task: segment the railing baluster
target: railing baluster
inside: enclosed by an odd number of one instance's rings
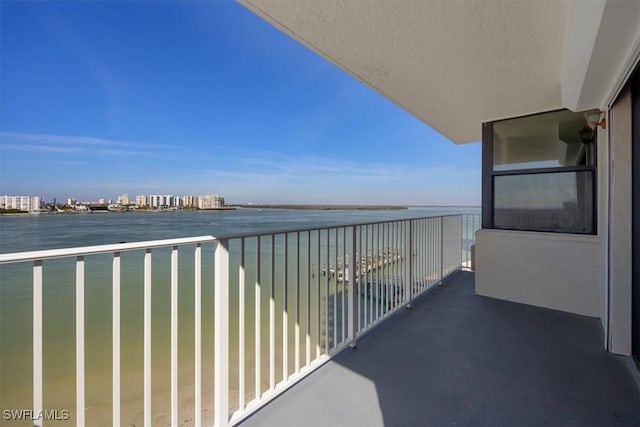
[[[121,424],[120,413],[120,332],[121,334],[120,325],[121,311],[120,307],[121,303],[120,298],[121,272],[120,265],[120,252],[114,252],[112,263],[112,421],[113,425],[117,425]]]
[[[310,365],[311,359],[311,313],[310,315],[311,307],[311,239],[311,231],[307,231],[307,270],[306,293],[306,329],[305,344],[306,366]]]
[[[288,233],[284,233],[284,247],[283,270],[284,274],[283,293],[283,307],[282,320],[283,338],[282,342],[283,348],[282,352],[283,376],[283,380],[285,383],[288,378],[288,311],[287,313],[288,307]]]
[[[316,328],[316,359],[320,358],[321,352],[321,278],[320,280],[321,272],[321,243],[320,238],[321,232],[318,228],[317,233],[317,253],[316,286],[316,321],[317,319]]]
[[[444,262],[443,252],[444,250],[444,243],[442,237],[444,233],[444,224],[442,216],[438,221],[439,225],[438,233],[439,235],[438,243],[439,242],[438,250],[439,258],[439,263],[437,267],[439,272],[439,284],[442,284],[442,280],[444,276],[443,272]]]
[[[202,416],[202,359],[202,290],[202,269],[201,244],[197,243],[195,247],[194,254],[194,310],[195,324],[194,331],[195,335],[194,339],[195,367],[195,403],[194,412],[195,426],[200,427]]]
[[[426,257],[426,268],[425,272],[426,276],[425,287],[428,288],[434,284],[436,280],[436,259],[437,253],[435,248],[436,246],[436,227],[435,229],[436,222],[429,219],[425,221],[425,234],[423,235]]]
[[[43,335],[42,320],[43,316],[42,271],[42,260],[35,260],[33,264],[33,409],[35,413],[40,413],[43,409]],[[42,419],[34,420],[34,426],[42,427]]]
[[[412,231],[412,221],[409,220],[404,223],[404,245],[405,267],[405,285],[404,289],[405,295],[405,301],[408,307],[412,307],[413,289],[413,260],[411,255],[413,250]]]
[[[369,232],[370,228],[367,224],[364,227],[364,283],[361,283],[362,287],[362,292],[364,296],[364,328],[367,329],[369,328],[369,317],[371,312],[370,308],[373,306],[371,305],[372,297],[371,292],[369,286]]]
[[[393,226],[393,236],[392,261],[392,267],[394,271],[393,278],[393,289],[392,296],[393,300],[394,310],[398,309],[400,305],[399,294],[399,283],[400,277],[399,262],[397,258],[398,253],[399,241],[399,223],[394,221]]]
[[[143,366],[144,372],[144,417],[143,422],[145,426],[152,426],[151,391],[151,312],[152,268],[152,253],[151,249],[146,249],[144,256],[144,336],[143,340],[144,344]]]
[[[239,338],[238,365],[239,369],[238,373],[239,377],[239,385],[238,398],[239,410],[242,411],[245,406],[245,289],[246,285],[245,278],[245,238],[240,238],[240,254],[238,288],[239,286],[238,293],[239,297],[238,302],[238,313],[239,317],[238,330]]]
[[[397,233],[398,223],[394,222],[390,224],[391,228],[391,255],[390,268],[393,273],[391,276],[391,297],[392,311],[396,310],[398,306],[397,301],[397,290],[398,276],[399,274],[397,261],[395,257],[396,256],[397,240],[398,235]]]
[[[347,338],[346,335],[347,320],[346,316],[345,297],[345,290],[347,277],[346,276],[346,267],[347,263],[346,248],[346,228],[342,227],[342,257],[341,280],[341,342],[345,342]],[[353,262],[351,259],[348,261]]]
[[[349,257],[350,263],[349,267],[348,296],[348,323],[349,334],[348,339],[352,348],[356,347],[357,343],[356,339],[357,335],[356,330],[357,323],[356,322],[356,303],[355,299],[356,281],[355,279],[356,275],[356,265],[355,261],[356,257],[356,226],[350,227],[351,235],[351,239],[349,251]],[[343,282],[344,284],[346,279],[343,273]]]
[[[389,292],[388,279],[389,277],[387,259],[388,254],[389,238],[389,228],[388,223],[383,223],[383,241],[382,245],[383,251],[383,270],[384,298],[384,315],[388,314],[389,304]]]
[[[389,315],[392,312],[394,307],[393,294],[394,278],[393,271],[394,267],[392,257],[393,246],[394,242],[393,223],[387,223],[387,253],[386,257],[387,263],[387,296],[388,294],[387,309]]]
[[[326,229],[326,262],[325,277],[326,281],[325,310],[325,353],[328,354],[330,349],[329,340],[329,310],[330,288],[330,249],[330,233],[329,229]]]
[[[358,282],[358,292],[356,293],[357,303],[357,330],[358,332],[362,331],[363,327],[362,314],[362,303],[360,295],[360,290],[362,286],[362,281],[363,277],[362,272],[362,262],[363,240],[362,225],[357,229],[359,230],[358,239],[358,250],[355,251],[356,256],[358,257],[357,262],[354,259],[354,270],[357,266],[356,274]]]
[[[420,292],[429,287],[432,251],[430,249],[430,243],[432,240],[431,225],[429,221],[423,221],[419,221],[419,225],[416,236],[417,242],[421,255],[417,262],[418,262],[418,270],[419,268],[417,279],[419,292]]]
[[[380,245],[382,233],[381,230],[381,224],[376,224],[376,263],[375,261],[376,268],[376,276],[375,280],[376,292],[376,313],[375,320],[376,322],[380,320],[381,308],[381,297],[382,295],[380,287],[381,285],[381,266]]]
[[[84,324],[84,295],[85,281],[84,256],[78,256],[76,263],[76,413],[76,421],[78,426],[84,426],[85,422],[85,347]]]
[[[334,260],[334,270],[333,279],[335,292],[333,294],[333,346],[337,348],[338,342],[338,227],[336,227],[335,238],[335,244],[333,252]]]
[[[429,255],[427,250],[423,245],[423,240],[421,236],[422,231],[425,230],[425,222],[421,220],[418,220],[413,223],[414,227],[412,234],[416,254],[419,254],[414,262],[414,280],[416,292],[416,295],[422,292],[423,288],[422,283],[423,269],[428,269],[428,259]]]
[[[258,400],[261,396],[261,276],[260,278],[261,270],[261,237],[257,235],[256,242],[256,270],[255,293],[255,399]]]
[[[373,305],[373,299],[372,290],[369,284],[369,270],[370,266],[369,257],[369,225],[366,225],[365,228],[365,275],[364,285],[363,289],[365,297],[364,306],[364,324],[368,329],[371,319],[371,312]],[[369,301],[367,304],[367,300]]]
[[[171,426],[178,427],[178,246],[173,246],[171,252]]]
[[[438,273],[439,275],[439,247],[440,249],[439,238],[440,232],[438,226],[440,221],[436,220],[432,220],[433,239],[432,240],[432,271],[431,273],[433,277],[431,285],[435,285],[439,280]]]
[[[221,238],[218,242],[215,252],[214,305],[214,408],[214,426],[219,427],[226,427],[229,422],[229,241]]]
[[[294,330],[295,334],[294,339],[294,366],[296,375],[300,369],[300,294],[300,233],[296,232],[296,273],[294,294],[295,300],[295,321]]]
[[[270,281],[270,290],[269,313],[269,342],[270,364],[270,371],[269,375],[270,379],[270,390],[275,389],[275,236],[273,233],[270,240],[271,246],[271,250]]]

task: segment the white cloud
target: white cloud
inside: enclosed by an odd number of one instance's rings
[[[72,136],[7,132],[0,132],[0,148],[5,150],[22,151],[35,151],[55,153],[80,153],[90,151],[94,154],[110,155],[158,156],[164,150],[168,150],[178,148],[169,144],[158,144],[124,141],[83,136]]]

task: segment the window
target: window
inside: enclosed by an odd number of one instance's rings
[[[565,233],[596,234],[595,206],[596,176],[596,132],[587,125],[584,114],[564,110],[483,124],[483,228],[560,232]]]

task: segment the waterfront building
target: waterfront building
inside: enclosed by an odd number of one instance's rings
[[[174,195],[149,195],[149,205],[155,209],[158,209],[162,207],[169,207],[174,206]]]
[[[217,195],[200,195],[198,198],[198,208],[203,209],[213,209],[220,208],[224,207],[224,197]]]
[[[182,202],[182,206],[187,208],[194,207],[198,204],[198,198],[195,196],[189,195],[185,195],[187,196],[182,196],[181,200]]]
[[[121,205],[129,205],[130,203],[130,199],[128,194],[123,194],[119,196],[117,200],[117,203]]]
[[[106,200],[103,198],[99,198],[97,202],[98,204],[102,205],[106,204]]]
[[[135,201],[136,199],[136,203],[135,204],[140,207],[145,207],[148,205],[147,196],[145,195],[137,195]]]
[[[7,209],[16,209],[21,211],[30,212],[39,212],[43,206],[43,202],[41,196],[0,196],[0,208]]]
[[[72,197],[68,197],[67,200],[66,205],[69,206],[75,206],[77,203],[76,199]]]

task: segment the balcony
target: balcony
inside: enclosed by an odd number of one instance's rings
[[[630,375],[625,359],[602,350],[602,329],[597,319],[474,295],[474,273],[459,271],[413,302],[413,309],[404,309],[359,341],[356,351],[346,350],[243,423],[247,426],[408,425],[637,425],[640,421],[640,392]]]
[[[86,247],[0,255],[4,283],[26,283],[31,310],[8,325],[10,336],[28,335],[29,340],[15,341],[30,358],[5,356],[2,385],[5,409],[32,408],[27,420],[36,425],[48,424],[49,410],[67,408],[74,424],[225,425],[243,423],[264,425],[483,424],[557,423],[636,424],[640,421],[639,396],[622,360],[603,351],[600,325],[595,319],[475,296],[472,273],[460,270],[470,264],[470,246],[479,224],[478,215],[451,215],[368,223]],[[72,327],[52,327],[50,310],[66,306],[59,316],[68,317]]]

